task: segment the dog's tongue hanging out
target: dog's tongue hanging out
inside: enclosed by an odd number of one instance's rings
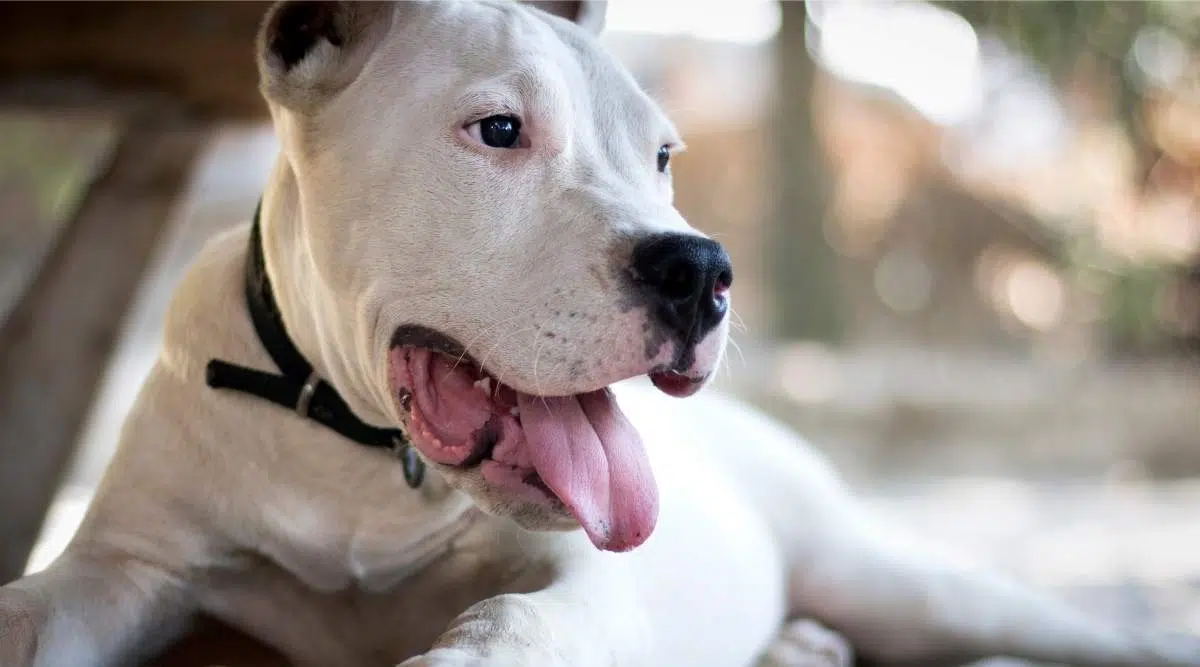
[[[613,551],[626,551],[642,544],[653,532],[658,512],[658,491],[641,437],[616,404],[615,396],[607,389],[563,397],[536,397],[499,384],[471,366],[424,348],[394,348],[390,357],[393,387],[409,390],[414,442],[426,457],[445,466],[465,466],[479,461],[484,479],[526,498],[546,498],[534,480],[539,479],[572,513],[598,548]]]
[[[611,392],[605,389],[575,396],[547,398],[518,393],[518,402],[528,449],[533,464],[544,482],[571,510],[596,546],[610,551],[624,551],[638,546],[648,538],[655,525],[658,509],[657,488],[640,435],[620,410]]]

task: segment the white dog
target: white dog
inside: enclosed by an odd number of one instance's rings
[[[440,667],[713,667],[846,665],[843,635],[864,661],[886,665],[949,664],[997,654],[1100,667],[1200,666],[1197,644],[1103,625],[1039,595],[896,546],[859,509],[824,462],[788,432],[738,404],[707,396],[684,400],[713,376],[725,345],[732,271],[721,247],[690,228],[672,206],[670,160],[681,139],[660,110],[590,35],[602,24],[602,6],[547,2],[542,9],[507,2],[285,3],[270,11],[257,44],[263,88],[283,147],[256,222],[213,240],[178,290],[168,316],[162,354],[124,428],[122,444],[74,542],[52,566],[0,590],[0,663],[5,667],[89,667],[130,663],[170,641],[192,615],[204,611],[246,631],[301,665]],[[657,387],[622,385],[613,384],[644,375]]]

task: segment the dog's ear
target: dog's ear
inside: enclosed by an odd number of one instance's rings
[[[276,4],[268,11],[260,29],[256,45],[262,91],[266,99],[296,110],[310,109],[352,81],[390,24],[395,3],[379,2],[287,0]]]
[[[604,28],[607,6],[607,2],[603,0],[526,0],[527,4],[552,14],[576,23],[594,35],[598,35]]]

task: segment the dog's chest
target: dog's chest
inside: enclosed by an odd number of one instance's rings
[[[490,522],[470,512],[420,535],[414,543],[412,532],[400,534],[379,517],[364,513],[353,530],[340,531],[319,510],[306,513],[292,512],[290,520],[277,523],[280,544],[271,547],[268,559],[258,559],[205,583],[207,610],[278,646],[301,664],[394,664],[427,648],[458,614],[480,599],[507,592],[517,592],[527,569]]]
[[[390,494],[364,487],[362,502],[352,504],[333,502],[319,494],[278,493],[262,505],[261,512],[269,536],[261,549],[268,558],[316,592],[331,593],[356,588],[371,592],[386,591],[445,554],[476,518],[474,510],[453,501],[438,503],[436,511],[411,512],[411,497],[386,498]],[[418,493],[404,487],[395,493]]]

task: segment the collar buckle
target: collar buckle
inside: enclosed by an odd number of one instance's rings
[[[401,462],[406,483],[412,488],[419,488],[422,484],[425,472],[425,465],[413,446],[401,435],[393,436],[391,451]]]
[[[308,418],[309,407],[314,394],[321,380],[316,371],[312,371],[302,386],[295,407],[295,412],[303,418]]]

